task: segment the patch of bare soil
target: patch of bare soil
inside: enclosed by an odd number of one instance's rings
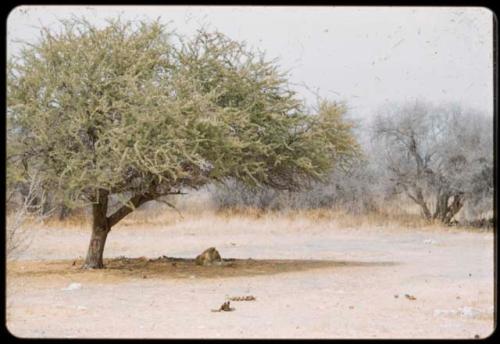
[[[281,273],[305,271],[315,269],[339,267],[386,266],[394,265],[394,262],[376,262],[317,260],[280,259],[271,260],[267,259],[223,259],[221,263],[208,266],[197,265],[195,259],[179,258],[163,256],[155,259],[148,259],[144,257],[134,258],[121,257],[110,259],[105,259],[105,269],[95,270],[82,269],[83,260],[30,261],[22,261],[9,263],[9,274],[14,278],[39,278],[45,280],[52,278],[65,278],[69,280],[76,278],[83,281],[91,281],[97,279],[101,282],[107,282],[112,283],[118,280],[126,280],[132,278],[148,278],[171,279],[196,278],[223,278],[262,275],[269,275]]]
[[[89,231],[47,227],[33,230],[33,244],[18,261],[7,263],[7,328],[15,336],[27,338],[365,338],[486,338],[496,328],[495,303],[494,237],[492,232],[463,231],[453,228],[415,228],[374,226],[350,228],[339,227],[334,221],[314,221],[307,218],[223,218],[197,216],[168,225],[119,227],[111,232],[105,253],[106,270],[80,270],[89,240]],[[220,263],[202,267],[196,264],[195,257],[208,247],[216,247],[223,259]]]

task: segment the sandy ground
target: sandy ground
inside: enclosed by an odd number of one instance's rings
[[[155,258],[161,256],[192,258],[207,247],[215,246],[225,258],[264,260],[325,260],[333,263],[299,269],[290,268],[279,273],[269,270],[256,275],[225,272],[222,276],[206,276],[187,270],[179,276],[158,272],[142,279],[143,270],[118,276],[111,270],[76,273],[70,262],[85,255],[90,233],[84,228],[35,228],[32,246],[13,264],[8,264],[7,329],[17,337],[140,338],[469,338],[490,336],[494,329],[494,238],[492,232],[475,232],[444,228],[425,229],[384,227],[342,228],[328,221],[269,219],[231,219],[205,218],[201,217],[165,225],[137,226],[125,224],[111,231],[105,254],[107,258],[122,256]],[[235,311],[214,313],[209,310],[219,307],[228,297],[254,295],[255,301],[230,302]],[[58,273],[35,272],[34,267],[50,263],[60,259]],[[65,290],[71,283],[81,283],[81,289]],[[411,301],[406,294],[416,297]]]

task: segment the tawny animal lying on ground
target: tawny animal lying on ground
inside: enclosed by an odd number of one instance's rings
[[[196,257],[196,264],[199,265],[205,265],[220,264],[222,261],[221,257],[219,253],[214,247],[211,247],[207,249],[202,253]]]

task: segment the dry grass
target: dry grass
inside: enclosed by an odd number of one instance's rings
[[[217,212],[216,215],[227,218],[268,219],[286,219],[292,221],[305,220],[315,222],[332,222],[336,224],[336,227],[343,228],[391,227],[414,228],[437,227],[442,227],[443,225],[437,222],[430,222],[418,215],[406,212],[393,211],[389,210],[382,212],[370,212],[362,214],[354,214],[342,209],[330,209],[326,208],[320,209],[301,210],[273,211],[264,211],[257,209],[247,208],[245,209],[229,209]]]
[[[395,225],[405,227],[424,227],[436,225],[427,221],[417,214],[408,212],[389,210],[382,212],[373,212],[362,214],[353,214],[341,209],[326,208],[318,209],[296,210],[284,210],[280,211],[266,210],[255,208],[233,208],[217,211],[210,208],[204,209],[195,207],[183,209],[180,214],[172,210],[163,208],[140,210],[133,213],[123,220],[121,224],[125,226],[136,225],[156,225],[167,226],[197,218],[214,219],[230,221],[239,219],[246,220],[257,220],[266,221],[273,220],[296,221],[303,220],[315,222],[335,222],[338,227],[345,228],[375,226],[386,226]]]
[[[186,230],[204,228],[217,231],[217,226],[252,227],[252,229],[265,230],[276,228],[286,228],[291,231],[316,227],[319,223],[323,228],[363,229],[378,228],[404,230],[444,230],[486,231],[488,230],[462,226],[458,227],[448,227],[438,222],[425,220],[418,212],[418,207],[406,204],[400,204],[388,205],[382,210],[359,214],[354,214],[342,209],[327,208],[303,210],[285,210],[279,211],[263,210],[255,208],[232,208],[218,211],[209,205],[199,203],[181,205],[180,212],[161,205],[137,210],[130,214],[117,225],[120,229],[144,227],[145,228],[182,228]],[[88,212],[81,210],[61,222],[55,218],[44,221],[45,226],[88,231],[91,224],[91,219]]]

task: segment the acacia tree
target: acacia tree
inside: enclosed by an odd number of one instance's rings
[[[457,104],[450,104],[439,107],[418,101],[400,106],[392,105],[376,117],[373,129],[374,138],[385,151],[385,165],[396,188],[402,191],[420,207],[425,218],[438,220],[444,223],[450,223],[453,218],[462,208],[466,201],[477,202],[479,198],[489,198],[492,206],[492,181],[493,139],[492,120],[482,114],[465,110]]]
[[[71,207],[92,204],[92,234],[84,267],[102,269],[104,247],[108,233],[121,219],[146,202],[166,196],[179,194],[186,188],[197,188],[207,183],[233,177],[250,185],[267,186],[278,189],[298,189],[307,185],[309,181],[321,179],[337,160],[356,153],[356,143],[335,104],[325,104],[324,110],[316,114],[308,114],[294,92],[289,88],[285,74],[280,71],[276,63],[219,33],[200,32],[192,39],[178,38],[159,22],[137,23],[112,20],[102,29],[82,19],[65,20],[59,33],[44,29],[38,42],[25,47],[18,56],[8,62],[7,117],[10,136],[7,155],[8,163],[22,172],[37,170],[43,187]],[[119,197],[121,204],[115,209],[109,209],[110,196]]]

